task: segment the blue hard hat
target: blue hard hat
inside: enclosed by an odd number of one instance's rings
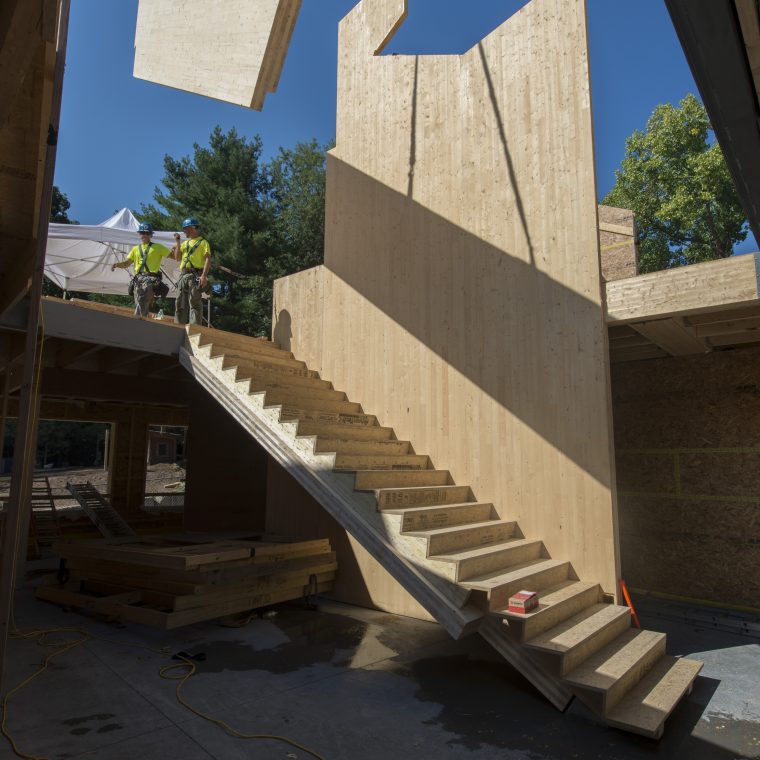
[[[200,226],[198,220],[193,217],[187,217],[182,223],[182,228],[192,227],[199,228]]]
[[[138,233],[148,233],[152,234],[154,231],[152,225],[148,223],[141,223],[138,228]]]

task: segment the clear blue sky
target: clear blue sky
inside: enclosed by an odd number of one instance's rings
[[[261,134],[266,158],[276,153],[279,146],[289,147],[314,137],[322,143],[335,137],[337,23],[357,0],[304,0],[277,92],[268,96],[262,113],[148,83],[132,77],[137,0],[73,0],[55,183],[67,194],[72,204],[69,215],[83,223],[99,223],[123,205],[135,209],[152,198],[153,188],[162,180],[164,154],[179,157],[190,153],[194,143],[206,144],[213,126],[234,127],[243,135]],[[624,141],[634,128],[643,128],[655,105],[666,102],[677,103],[684,95],[697,90],[662,0],[588,0],[588,8],[598,187],[600,198],[614,185],[614,173],[624,154]],[[525,4],[520,0],[409,0],[410,15],[385,52],[410,53],[462,53]],[[202,30],[188,30],[179,14],[174,28],[165,33],[188,36],[188,57],[194,44],[202,44]],[[736,252],[758,249],[751,236]]]

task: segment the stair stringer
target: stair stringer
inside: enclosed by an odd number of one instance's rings
[[[181,365],[236,418],[238,423],[246,429],[326,510],[345,529],[456,639],[476,632],[484,618],[484,612],[466,603],[470,592],[456,584],[427,572],[410,558],[401,554],[405,547],[408,551],[419,543],[409,537],[393,535],[376,509],[372,495],[353,491],[353,474],[332,471],[335,454],[313,454],[313,440],[295,438],[296,422],[279,422],[281,406],[262,407],[263,394],[249,395],[247,381],[235,381],[235,367],[221,370],[216,374],[194,355],[196,349],[188,339],[179,356]]]
[[[545,668],[525,646],[515,640],[507,631],[502,619],[497,614],[489,614],[477,630],[483,638],[555,706],[560,712],[566,710],[575,695],[571,688],[548,672]]]

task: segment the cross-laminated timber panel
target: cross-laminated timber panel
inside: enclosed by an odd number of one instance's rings
[[[276,89],[302,0],[228,0],[211,5],[203,0],[140,0],[136,31],[134,73],[135,77],[262,111],[265,96]]]
[[[407,11],[402,0],[364,0],[341,23],[339,37],[337,144],[328,157],[325,267],[277,282],[275,339],[288,340],[293,351],[398,433],[431,455],[436,467],[449,469],[456,482],[470,483],[479,499],[495,503],[505,519],[518,519],[526,535],[542,537],[551,555],[571,558],[581,577],[600,581],[606,590],[614,593],[618,564],[611,448],[607,346],[602,305],[585,10],[583,0],[534,0],[463,56],[376,56]]]

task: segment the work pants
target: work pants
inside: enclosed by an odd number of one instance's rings
[[[135,316],[141,316],[145,317],[149,316],[149,310],[154,297],[154,286],[157,282],[157,278],[145,275],[138,275],[136,280],[134,289],[135,311]]]
[[[202,291],[199,285],[200,276],[192,272],[186,272],[181,275],[177,285],[177,294],[175,312],[175,323],[182,324],[202,324]]]

